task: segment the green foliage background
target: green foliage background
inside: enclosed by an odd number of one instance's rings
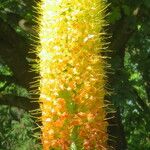
[[[113,94],[107,98],[114,104],[115,109],[119,109],[119,113],[123,127],[121,133],[125,133],[120,135],[121,139],[125,137],[125,142],[117,149],[124,150],[126,149],[131,150],[149,150],[150,148],[150,93],[150,18],[149,14],[150,10],[150,0],[107,0],[111,4],[108,10],[111,13],[106,17],[110,25],[108,28],[112,36],[111,40],[110,48],[113,52],[106,54],[112,58],[108,60],[111,65],[111,72],[108,79],[109,88],[113,90]],[[36,128],[35,120],[31,117],[27,107],[23,109],[19,106],[16,96],[20,98],[22,104],[27,103],[21,97],[28,99],[29,95],[25,82],[20,82],[17,76],[18,71],[14,69],[9,63],[14,56],[14,55],[6,57],[8,49],[7,44],[11,50],[11,39],[19,39],[18,43],[15,43],[14,48],[19,49],[21,54],[25,54],[27,63],[31,62],[26,51],[30,50],[31,38],[32,34],[36,35],[32,29],[32,26],[36,26],[34,19],[36,15],[35,11],[32,6],[35,6],[35,2],[31,0],[0,0],[0,75],[0,150],[40,150],[41,146],[39,140],[33,136],[33,132],[36,137],[36,134],[33,129]],[[14,105],[3,100],[6,95],[13,99]],[[20,20],[26,21],[22,24],[19,24]],[[25,77],[21,76],[23,81]],[[7,30],[8,26],[10,29]]]

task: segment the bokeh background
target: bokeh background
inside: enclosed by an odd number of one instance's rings
[[[106,17],[109,25],[106,29],[109,37],[106,42],[110,42],[109,47],[110,52],[104,54],[111,58],[107,60],[111,67],[108,70],[108,83],[107,88],[111,94],[106,96],[106,100],[110,101],[113,106],[114,113],[110,113],[108,117],[113,118],[109,120],[110,124],[108,131],[110,134],[109,144],[113,146],[115,150],[150,150],[150,71],[150,0],[106,0],[110,5],[108,8],[108,14]],[[37,33],[32,29],[37,27],[35,20],[37,15],[35,5],[40,0],[0,0],[0,150],[41,150],[40,140],[38,139],[40,132],[35,122],[35,118],[32,117],[30,111],[39,107],[37,103],[31,103],[29,94],[30,88],[30,82],[33,81],[33,77],[38,76],[34,71],[33,73],[29,64],[33,64],[33,59],[37,56],[29,53],[36,43]]]

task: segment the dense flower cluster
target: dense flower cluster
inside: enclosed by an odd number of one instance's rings
[[[105,84],[105,73],[104,68],[106,64],[100,53],[104,46],[102,34],[102,29],[105,24],[104,17],[104,11],[106,6],[102,0],[43,0],[39,5],[39,13],[41,14],[39,20],[39,32],[40,46],[38,46],[37,51],[39,59],[40,78],[40,96],[39,101],[42,112],[42,128],[41,126],[42,134],[42,142],[44,150],[48,150],[51,148],[59,150],[66,150],[73,149],[82,150],[80,149],[89,150],[101,150],[106,149],[107,135],[107,127],[108,123],[105,121],[106,113],[103,107],[105,106],[104,101],[104,96],[106,95]]]

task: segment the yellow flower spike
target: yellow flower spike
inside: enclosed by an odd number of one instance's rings
[[[43,146],[43,150],[47,150],[51,149],[58,150],[102,150],[107,149],[107,128],[108,124],[105,120],[106,114],[104,107],[104,97],[107,92],[105,89],[105,73],[104,68],[106,67],[106,63],[100,53],[104,50],[106,44],[103,39],[105,34],[102,29],[106,24],[105,19],[104,21],[106,6],[104,0],[42,0],[38,5],[38,11],[40,15],[38,19],[39,29],[39,39],[40,43],[37,49],[37,55],[39,58],[38,62],[40,74],[40,85],[39,90],[40,92],[39,101],[42,114],[41,118],[42,124],[41,128],[42,132],[41,138]]]

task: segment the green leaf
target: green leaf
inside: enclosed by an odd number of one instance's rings
[[[119,7],[115,7],[112,11],[108,18],[110,23],[114,23],[115,22],[121,18],[121,14],[120,9]]]
[[[130,7],[126,5],[123,5],[122,7],[125,14],[125,15],[129,16],[131,13]]]

